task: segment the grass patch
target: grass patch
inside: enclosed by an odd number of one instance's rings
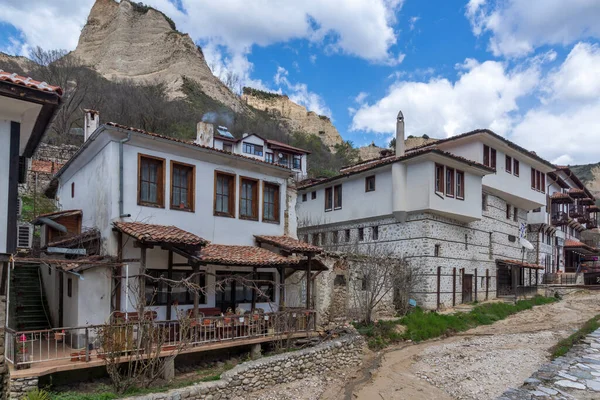
[[[412,312],[399,320],[381,321],[369,325],[354,324],[358,331],[367,338],[367,343],[372,350],[379,350],[402,340],[410,340],[417,342],[442,336],[447,336],[482,325],[488,325],[521,311],[533,308],[534,306],[552,303],[559,300],[549,297],[537,296],[531,299],[519,301],[515,304],[499,303],[489,303],[475,306],[469,313],[441,314],[430,312],[417,308]],[[405,328],[404,332],[397,326],[402,324]]]
[[[599,314],[589,320],[578,330],[574,333],[568,337],[560,341],[554,346],[551,349],[552,355],[552,359],[554,359],[564,355],[576,344],[578,343],[589,334],[600,328],[600,314]]]

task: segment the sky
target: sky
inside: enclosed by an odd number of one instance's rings
[[[558,164],[580,164],[600,162],[600,23],[600,0],[399,0],[144,0],[146,4],[161,10],[175,21],[178,30],[189,34],[202,48],[209,64],[218,77],[234,71],[247,86],[283,93],[311,110],[330,117],[344,139],[360,146],[372,143],[385,147],[394,134],[396,114],[403,110],[407,135],[443,138],[480,128],[488,128],[547,159]],[[74,49],[94,0],[0,0],[0,52],[26,56],[36,45],[46,49]]]

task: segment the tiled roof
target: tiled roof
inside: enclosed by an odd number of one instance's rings
[[[32,160],[30,171],[35,172],[50,174],[54,174],[65,164],[57,163],[52,161],[42,160]]]
[[[25,77],[12,73],[0,70],[0,81],[8,82],[13,84],[27,87],[42,91],[47,92],[53,93],[59,96],[62,96],[63,92],[61,88],[57,86],[50,85],[45,82],[41,82],[33,79],[29,77]]]
[[[270,145],[276,147],[282,148],[282,149],[301,153],[310,154],[310,152],[306,150],[300,148],[294,147],[284,143],[278,141],[272,140],[264,140]]]
[[[198,144],[193,142],[180,139],[155,133],[149,132],[141,129],[118,124],[113,122],[109,122],[104,125],[111,126],[117,128],[131,131],[154,137],[163,139],[175,142],[193,146],[228,155],[237,157],[248,160],[265,164],[286,170],[289,170],[290,168],[283,166],[279,164],[269,163],[259,159],[245,156],[240,154],[233,153],[211,147]]]
[[[208,241],[194,234],[173,226],[158,225],[135,222],[114,222],[113,224],[116,229],[144,243],[167,243],[177,245],[200,246],[208,244]]]
[[[46,247],[63,247],[70,248],[70,247],[82,244],[82,243],[96,240],[100,240],[101,236],[99,230],[95,229],[90,229],[78,234],[69,236],[61,238],[53,242],[47,243]]]
[[[541,265],[528,263],[516,260],[497,259],[496,262],[498,263],[502,263],[523,268],[540,269],[545,269],[545,267]]]
[[[587,245],[587,244],[581,242],[573,239],[566,239],[564,245],[564,247],[575,247],[592,248],[592,247]]]
[[[304,242],[286,235],[280,236],[273,236],[255,235],[256,240],[259,242],[263,242],[280,248],[292,252],[311,252],[318,253],[322,252],[322,248]]]
[[[299,260],[291,258],[287,258],[266,249],[252,246],[228,245],[210,244],[201,250],[200,258],[207,263],[227,265],[250,266],[266,266],[277,265],[296,264]]]
[[[78,215],[82,215],[82,210],[76,209],[73,209],[69,210],[65,210],[48,213],[38,215],[38,218],[44,217],[46,218],[50,218],[52,219],[60,217]]]
[[[552,200],[553,199],[569,199],[570,197],[570,195],[566,193],[559,192],[555,192],[550,196]]]
[[[588,211],[591,212],[599,212],[600,210],[599,206],[593,205],[589,207],[588,206]]]

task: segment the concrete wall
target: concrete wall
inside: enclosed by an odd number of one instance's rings
[[[6,120],[0,120],[0,170],[3,171],[0,175],[0,253],[7,253],[7,228],[8,212],[9,172],[8,174],[9,168],[10,136],[10,121]]]

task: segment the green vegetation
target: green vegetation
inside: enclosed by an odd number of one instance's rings
[[[132,5],[134,10],[140,13],[146,14],[149,10],[153,10],[162,14],[170,26],[173,30],[177,31],[176,26],[176,25],[172,19],[162,12],[156,9],[141,2],[136,2],[132,1],[131,4]]]
[[[266,100],[274,99],[278,98],[283,97],[281,94],[270,92],[265,91],[249,87],[243,87],[242,92],[247,95],[259,98]]]
[[[52,212],[56,211],[56,206],[54,201],[45,197],[42,193],[38,193],[37,196],[23,195],[21,197],[22,203],[21,220],[29,222],[35,219],[38,215]]]
[[[50,396],[48,392],[44,390],[36,388],[34,390],[27,392],[26,397],[25,395],[26,400],[50,400]]]
[[[367,337],[369,347],[376,350],[386,347],[401,340],[411,340],[417,342],[442,336],[449,336],[458,332],[462,332],[480,325],[490,325],[511,315],[524,310],[530,309],[534,306],[552,303],[559,300],[549,297],[537,296],[529,300],[520,300],[516,304],[498,303],[489,303],[475,306],[469,313],[441,314],[434,312],[428,312],[418,308],[401,319],[389,321],[382,321],[369,325],[356,325],[359,332]],[[406,328],[402,334],[397,325],[402,325]]]
[[[595,316],[586,322],[581,328],[571,335],[557,343],[551,350],[553,359],[565,355],[574,345],[578,343],[583,339],[589,334],[595,331],[600,328],[600,314]]]

